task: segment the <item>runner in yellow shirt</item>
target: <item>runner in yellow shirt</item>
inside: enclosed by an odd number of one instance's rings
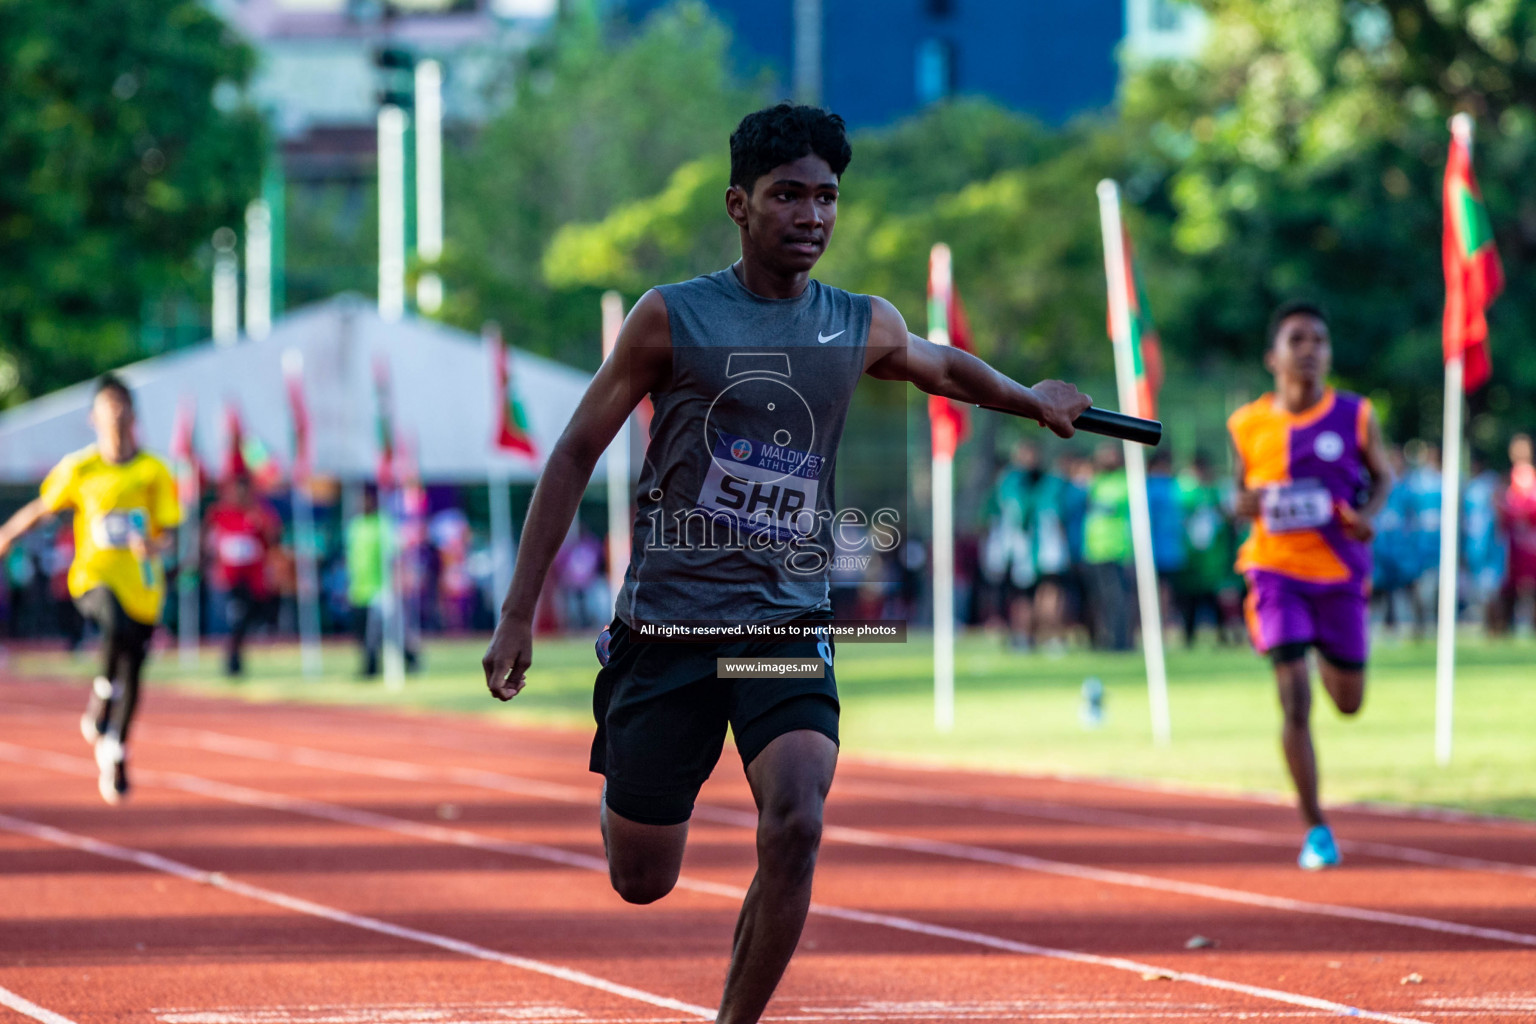
[[[110,374],[99,379],[89,416],[98,442],[66,457],[46,476],[39,495],[0,527],[0,557],[20,535],[49,515],[70,508],[74,513],[75,555],[68,576],[69,591],[84,616],[97,622],[102,635],[103,672],[94,682],[88,708],[80,723],[87,740],[94,744],[102,797],[109,803],[118,804],[127,794],[126,743],[137,698],[141,671],[164,602],[165,582],[159,555],[169,547],[180,513],[174,480],[164,461],[140,449],[135,439],[133,398],[122,380]]]

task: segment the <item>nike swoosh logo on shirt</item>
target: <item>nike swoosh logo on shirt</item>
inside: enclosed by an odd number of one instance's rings
[[[825,344],[845,333],[847,329],[845,329],[829,335],[825,335],[818,332],[818,343]]]

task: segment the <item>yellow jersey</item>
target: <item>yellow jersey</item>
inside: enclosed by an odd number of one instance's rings
[[[111,590],[131,618],[152,626],[160,619],[165,593],[164,571],[157,557],[141,562],[129,547],[133,535],[152,541],[181,521],[180,508],[174,478],[163,460],[142,451],[122,464],[109,463],[93,444],[62,459],[47,476],[41,487],[41,499],[50,512],[73,508],[75,553],[68,575],[69,592],[76,598],[102,585]]]

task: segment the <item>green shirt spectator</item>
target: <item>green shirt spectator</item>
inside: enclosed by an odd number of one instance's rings
[[[1096,564],[1111,563],[1124,564],[1130,562],[1132,555],[1129,503],[1129,489],[1125,469],[1099,472],[1090,484],[1088,496],[1088,508],[1085,526],[1084,556],[1086,562]]]
[[[1184,512],[1187,561],[1178,581],[1180,591],[1188,593],[1216,593],[1236,580],[1232,568],[1235,550],[1232,527],[1222,509],[1222,492],[1218,484],[1203,482],[1192,473],[1179,478],[1179,500]]]
[[[384,580],[384,556],[385,528],[381,514],[375,510],[354,516],[346,526],[346,563],[348,575],[348,600],[355,608],[371,605],[382,589]]]

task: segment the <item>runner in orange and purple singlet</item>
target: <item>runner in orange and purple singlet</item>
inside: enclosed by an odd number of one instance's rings
[[[1370,400],[1325,385],[1332,357],[1327,317],[1313,304],[1295,302],[1282,305],[1271,317],[1265,361],[1275,380],[1275,390],[1236,411],[1227,422],[1236,450],[1237,512],[1253,521],[1252,532],[1240,550],[1236,567],[1247,579],[1246,618],[1255,647],[1273,662],[1284,716],[1282,744],[1308,831],[1297,863],[1309,870],[1339,864],[1338,848],[1319,806],[1317,768],[1310,731],[1311,686],[1307,649],[1317,648],[1320,679],[1338,709],[1348,715],[1361,707],[1369,645],[1368,599],[1371,576],[1372,519],[1385,502],[1393,478]]]

